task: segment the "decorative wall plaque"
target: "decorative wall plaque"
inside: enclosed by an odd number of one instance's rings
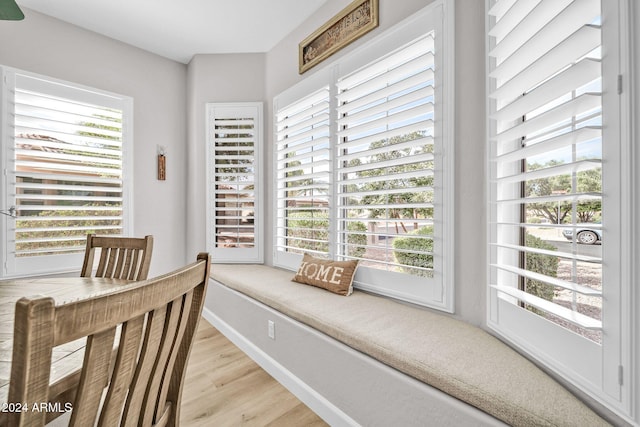
[[[303,73],[365,34],[378,26],[378,0],[355,0],[339,13],[299,44],[299,74]]]

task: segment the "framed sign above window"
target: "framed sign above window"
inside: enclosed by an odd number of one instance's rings
[[[302,41],[299,45],[299,74],[303,73],[365,34],[378,26],[378,0],[355,0],[316,31]]]

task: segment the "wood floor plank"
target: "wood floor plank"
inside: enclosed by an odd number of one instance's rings
[[[182,427],[239,426],[290,426],[295,427],[302,426],[321,427],[327,424],[261,368],[211,325],[203,319],[200,324],[188,364],[181,406],[181,423]]]

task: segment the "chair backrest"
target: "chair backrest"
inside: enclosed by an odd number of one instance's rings
[[[93,234],[88,234],[84,260],[80,277],[91,277],[94,264],[94,257],[96,249],[100,249],[100,257],[95,277],[101,277],[134,280],[147,280],[153,247],[153,236],[148,235],[143,238],[139,238],[108,236],[97,236]]]
[[[202,310],[211,261],[209,254],[200,253],[196,262],[173,272],[150,280],[135,282],[118,289],[89,298],[56,306],[51,297],[23,298],[16,303],[13,352],[8,402],[30,405],[55,401],[54,391],[56,384],[50,384],[51,356],[55,347],[87,336],[84,360],[74,396],[65,406],[72,405],[70,426],[102,426],[159,425],[179,425],[181,397],[186,365]],[[40,426],[45,424],[46,415],[44,411],[10,412],[8,424],[12,426]]]

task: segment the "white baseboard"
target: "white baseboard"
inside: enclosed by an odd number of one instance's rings
[[[359,424],[300,379],[229,325],[210,310],[205,307],[202,314],[204,318],[260,366],[326,422],[332,426],[359,426]]]

